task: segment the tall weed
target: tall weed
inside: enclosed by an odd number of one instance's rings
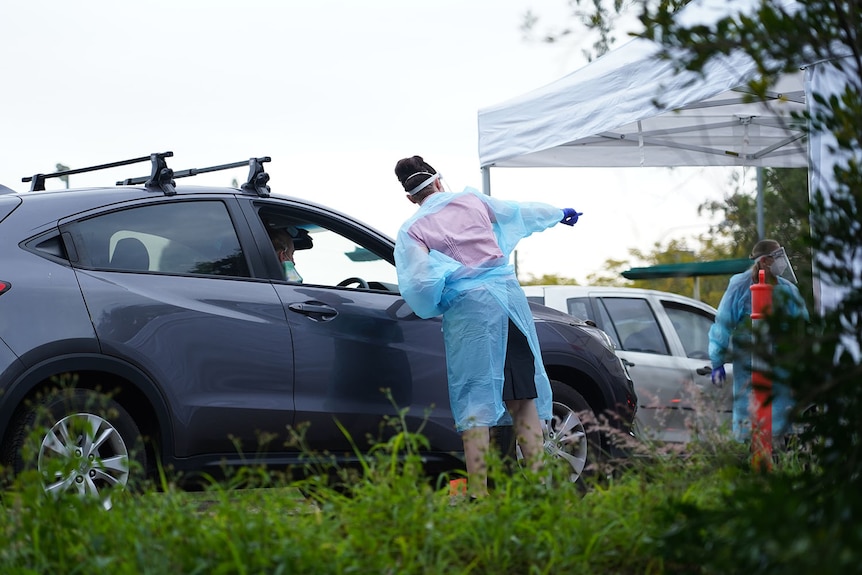
[[[423,436],[405,431],[403,414],[392,419],[394,433],[365,454],[356,453],[361,465],[351,473],[327,466],[325,454],[306,454],[317,472],[295,480],[257,468],[236,473],[229,482],[211,481],[204,490],[189,494],[167,483],[141,493],[118,493],[110,511],[86,499],[47,497],[34,476],[22,476],[3,494],[0,524],[5,541],[0,548],[0,572],[7,574],[105,573],[122,574],[207,573],[306,573],[537,574],[571,572],[660,574],[698,571],[700,550],[685,558],[670,550],[677,540],[681,549],[693,550],[694,540],[679,538],[680,519],[686,510],[716,510],[732,492],[737,478],[752,473],[738,447],[729,446],[720,458],[714,445],[700,451],[694,443],[684,456],[641,456],[610,473],[593,475],[583,486],[567,481],[568,471],[551,465],[539,476],[489,454],[489,468],[493,486],[491,496],[475,503],[449,494],[448,475],[430,479],[422,470]]]

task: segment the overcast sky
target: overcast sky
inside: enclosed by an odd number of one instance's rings
[[[550,82],[583,65],[578,46],[551,46],[524,41],[519,27],[528,8],[557,23],[565,14],[566,0],[51,0],[5,0],[0,6],[0,158],[0,184],[25,191],[23,176],[54,171],[58,162],[74,168],[173,150],[169,165],[178,171],[268,155],[272,192],[316,200],[353,215],[392,236],[415,208],[405,200],[392,169],[398,159],[418,153],[442,173],[452,191],[481,186],[477,144],[477,112]],[[727,171],[714,169],[568,168],[564,169],[492,169],[492,194],[505,199],[544,201],[586,213],[575,227],[558,226],[521,242],[518,253],[520,276],[554,274],[583,281],[609,258],[624,259],[630,247],[649,251],[654,243],[704,232],[709,222],[697,216],[696,207],[706,199],[721,198],[728,186]],[[147,175],[150,168],[142,163],[115,175],[72,175],[72,186],[112,183],[119,178]],[[232,178],[244,179],[246,169],[231,173],[211,174],[183,182],[229,185]]]

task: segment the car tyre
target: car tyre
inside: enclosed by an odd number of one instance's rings
[[[5,447],[4,458],[16,473],[31,469],[39,470],[46,493],[58,496],[70,493],[80,496],[97,498],[107,510],[112,506],[111,497],[116,491],[139,486],[147,468],[146,453],[140,431],[134,420],[120,404],[102,393],[85,389],[67,389],[50,395],[43,401],[21,411],[12,426],[10,440]]]
[[[545,429],[545,452],[553,461],[563,465],[570,481],[575,482],[580,481],[594,469],[601,458],[601,437],[596,416],[590,405],[578,391],[561,382],[553,380],[551,382],[554,399],[552,417]]]
[[[544,438],[544,449],[551,462],[562,467],[562,475],[566,476],[572,483],[579,482],[583,484],[582,478],[589,475],[597,466],[602,454],[600,433],[596,416],[589,404],[580,393],[562,382],[551,380],[553,396],[552,411],[552,419],[543,425]],[[514,439],[510,428],[495,428],[498,442],[504,446],[514,444]],[[518,446],[513,446],[508,453],[514,452],[520,465],[524,457]],[[507,451],[502,449],[504,456]]]

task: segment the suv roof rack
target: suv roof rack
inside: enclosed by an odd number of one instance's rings
[[[271,161],[270,157],[252,158],[246,161],[242,161],[202,168],[192,168],[175,172],[171,171],[172,179],[193,176],[199,174],[236,168],[248,165],[250,169],[247,181],[240,188],[244,190],[253,192],[260,196],[265,197],[270,196],[270,189],[267,183],[270,177],[264,170],[262,164]],[[117,185],[134,185],[143,183],[149,186],[151,181],[155,181],[156,165],[154,162],[152,175],[148,177],[131,178],[117,182]]]
[[[158,175],[163,178],[166,174],[163,170],[171,171],[166,165],[164,158],[173,156],[173,152],[156,153],[147,156],[103,164],[82,168],[64,170],[48,174],[36,174],[30,177],[26,177],[22,178],[22,182],[31,182],[30,191],[40,191],[45,190],[45,180],[51,178],[57,178],[70,175],[95,171],[149,161],[153,162],[153,174]],[[169,195],[171,192],[162,188],[165,193]],[[159,171],[155,170],[158,164]],[[154,180],[154,184],[160,180]],[[170,176],[166,177],[169,181]]]
[[[45,190],[45,180],[51,178],[57,178],[70,175],[101,170],[149,161],[152,165],[150,176],[131,178],[116,182],[116,185],[132,185],[143,184],[149,188],[156,188],[160,190],[166,195],[176,195],[175,184],[175,178],[187,177],[199,174],[235,168],[248,165],[250,169],[247,181],[241,186],[241,190],[253,192],[260,196],[265,197],[270,196],[270,188],[267,184],[270,177],[263,169],[263,163],[272,161],[270,157],[251,158],[247,161],[236,162],[203,168],[194,168],[176,172],[167,166],[165,158],[174,156],[172,151],[157,153],[146,156],[83,168],[65,170],[47,174],[38,174],[28,177],[22,178],[22,182],[31,182],[30,191],[40,191]]]

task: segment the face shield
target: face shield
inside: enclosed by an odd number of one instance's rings
[[[769,259],[769,269],[771,274],[776,277],[781,277],[793,283],[797,283],[797,279],[785,251],[782,246],[772,252],[759,257],[757,261]]]

